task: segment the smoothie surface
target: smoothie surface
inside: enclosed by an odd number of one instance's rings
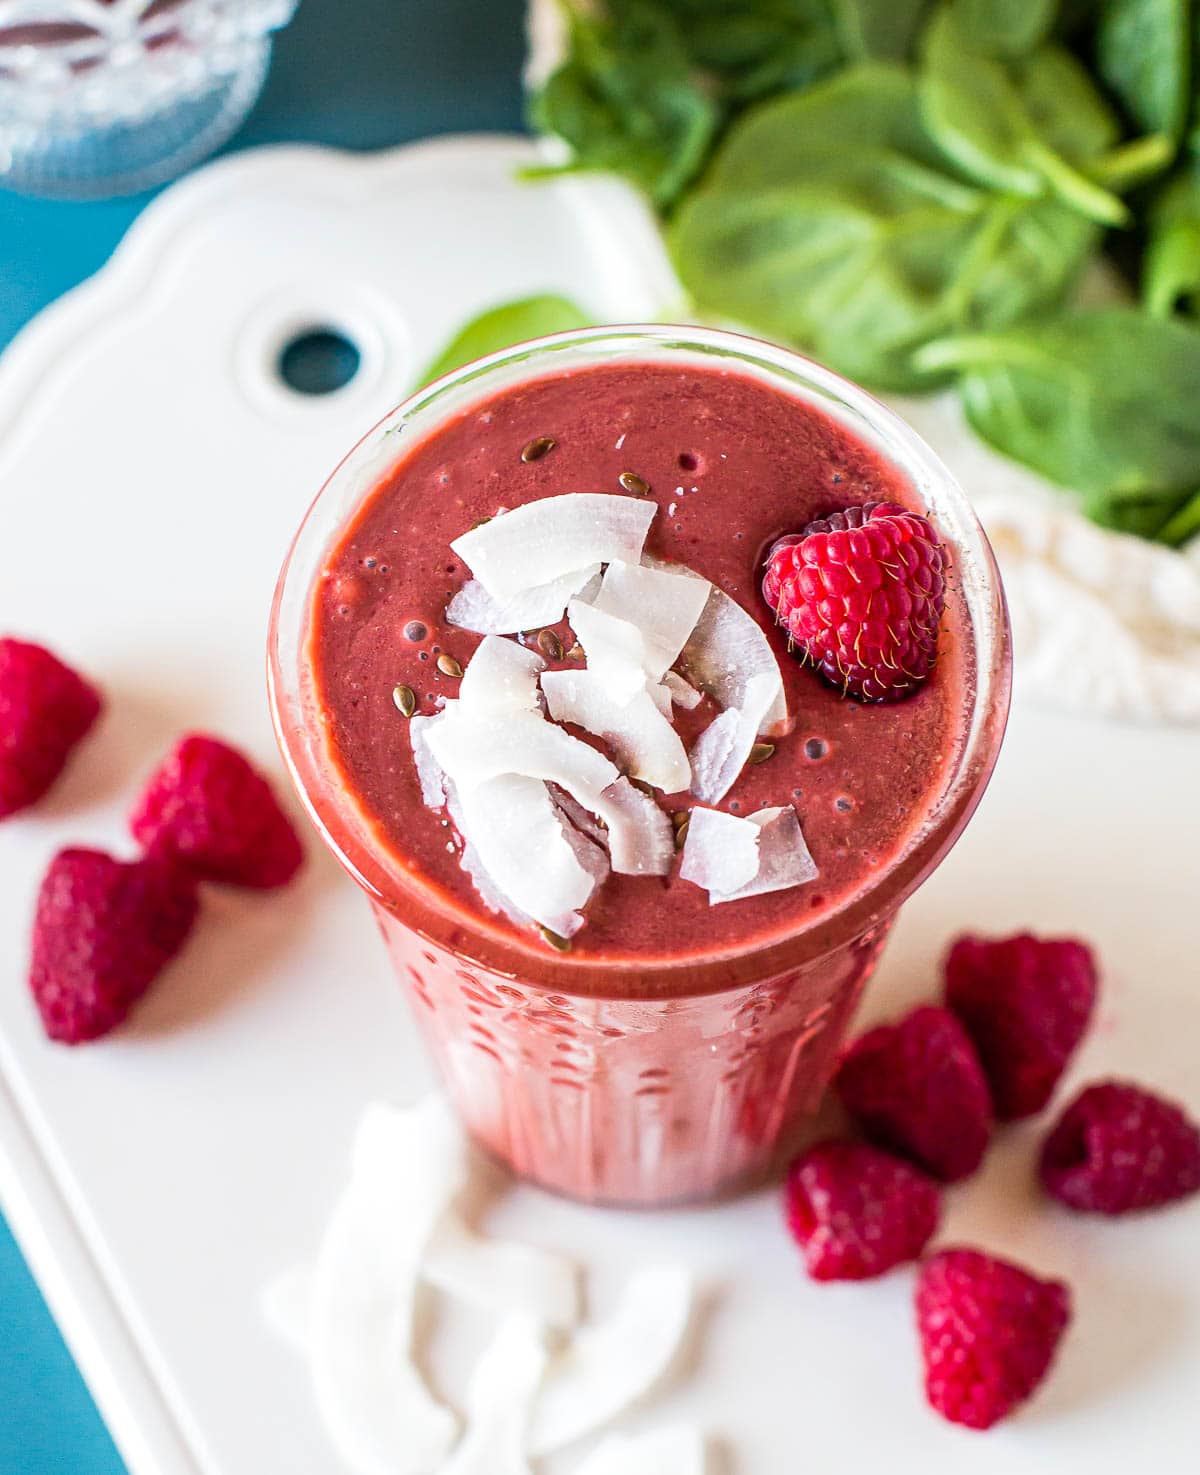
[[[820,874],[815,881],[787,890],[711,906],[707,892],[673,874],[660,878],[612,875],[594,896],[571,952],[592,962],[700,958],[766,943],[825,915],[868,887],[922,825],[950,778],[969,719],[971,633],[949,546],[948,590],[935,672],[911,698],[889,706],[849,702],[790,653],[759,590],[764,552],[776,537],[847,505],[886,499],[926,512],[905,476],[841,423],[784,391],[740,371],[645,361],[576,369],[527,381],[471,406],[414,443],[367,497],[328,556],[312,597],[309,655],[333,765],[397,869],[417,875],[469,928],[483,926],[530,942],[529,931],[486,909],[460,863],[447,815],[423,805],[405,719],[392,701],[397,683],[412,687],[425,714],[457,694],[458,681],[438,668],[439,655],[467,665],[481,637],[447,624],[444,607],[471,575],[449,545],[481,519],[541,498],[582,491],[623,495],[622,473],[642,479],[659,508],[646,543],[647,553],[686,565],[725,590],[769,632],[784,680],[791,726],[766,761],[746,768],[718,807],[745,816],[767,806],[794,804]],[[693,713],[675,713],[685,743],[720,710],[707,698]],[[522,449],[544,437],[554,448],[525,462]],[[671,813],[696,802],[680,795],[658,797]],[[575,642],[565,621],[553,627],[566,651]]]

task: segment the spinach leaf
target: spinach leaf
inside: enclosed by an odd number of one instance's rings
[[[1153,318],[1131,306],[1075,312],[996,333],[952,338],[926,346],[917,357],[928,370],[956,370],[966,415],[977,432],[1003,452],[1085,495],[1087,509],[1097,520],[1116,521],[1136,506],[1145,527],[1147,506],[1157,504],[1165,523],[1179,515],[1187,494],[1200,487],[1200,419],[1195,412],[1195,388],[1200,382],[1200,328]]]
[[[530,117],[534,128],[560,136],[573,150],[572,168],[614,170],[632,179],[661,207],[669,206],[702,166],[718,125],[718,108],[692,76],[691,63],[672,18],[651,0],[620,0],[607,15],[596,17],[570,11],[570,50],[567,60],[552,74],[530,103]]]
[[[1059,8],[1058,0],[952,0],[962,28],[970,36],[976,48],[988,54],[1012,57],[1024,55],[1046,40],[1055,23]]]
[[[988,187],[1033,197],[1049,188],[1068,205],[1102,224],[1127,224],[1130,214],[1120,199],[1091,180],[1077,165],[1084,164],[1119,138],[1119,128],[1081,66],[1061,48],[1045,46],[1012,68],[978,49],[956,10],[945,7],[935,16],[926,33],[920,81],[921,106],[926,126],[942,148],[968,175]]]
[[[592,326],[593,322],[576,303],[558,295],[546,294],[517,300],[489,309],[464,325],[436,358],[425,368],[414,387],[420,387],[464,364],[532,338]]]
[[[692,62],[707,75],[718,95],[730,103],[749,101],[786,88],[803,87],[841,65],[842,49],[829,0],[660,0],[661,7],[672,16]]]
[[[1142,267],[1142,295],[1147,311],[1160,318],[1181,310],[1200,317],[1200,156],[1192,154],[1186,169],[1168,182],[1151,207],[1149,218],[1149,238]]]
[[[1084,510],[1091,519],[1103,526],[1174,547],[1181,547],[1200,532],[1200,490],[1177,494],[1128,496],[1115,499],[1096,497],[1084,499]]]
[[[1095,54],[1097,70],[1130,117],[1139,127],[1178,139],[1185,129],[1192,100],[1192,0],[1100,0],[1096,21]]]
[[[848,61],[905,61],[912,54],[924,15],[931,0],[829,0],[839,35],[843,54]]]
[[[800,345],[848,376],[882,387],[913,391],[945,379],[947,371],[918,369],[911,360],[914,348],[949,331],[1005,325],[1058,303],[1099,238],[1094,225],[1051,199],[1023,199],[983,190],[962,180],[924,131],[912,76],[902,68],[873,62],[843,71],[812,89],[762,104],[733,125],[703,184],[684,201],[668,235],[676,270],[697,304],[706,312]]]

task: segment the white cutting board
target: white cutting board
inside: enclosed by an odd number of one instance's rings
[[[179,183],[146,211],[108,268],[34,322],[0,360],[0,629],[45,640],[105,686],[111,711],[64,781],[36,812],[0,825],[0,1197],[134,1475],[328,1475],[335,1470],[299,1363],[264,1327],[257,1300],[265,1280],[312,1249],[345,1170],[352,1126],[370,1098],[412,1099],[428,1077],[365,904],[314,844],[304,881],[274,898],[211,894],[196,938],[124,1032],[74,1052],[44,1042],[23,983],[29,910],[43,864],[65,842],[123,846],[122,814],[142,775],[182,729],[203,726],[232,736],[278,772],[263,696],[263,635],[275,572],[304,507],[340,453],[407,390],[414,374],[468,315],[508,297],[558,289],[609,321],[657,316],[674,291],[649,218],[619,184],[575,181],[530,189],[511,177],[531,147],[518,140],[463,137],[364,158],[296,147],[241,154]],[[631,1263],[667,1257],[695,1264],[712,1290],[694,1357],[650,1417],[694,1416],[723,1443],[730,1475],[889,1469],[892,1475],[1123,1475],[1133,1465],[1167,1475],[1193,1471],[1200,1426],[1200,1202],[1126,1224],[1095,1223],[1047,1209],[1029,1188],[1034,1126],[1010,1132],[978,1181],[949,1195],[949,1231],[1071,1279],[1079,1314],[1051,1384],[1024,1417],[982,1439],[941,1425],[921,1407],[906,1271],[870,1286],[820,1288],[804,1281],[771,1194],[708,1210],[655,1215],[584,1210],[524,1188],[498,1194],[489,1223],[583,1259],[602,1303]],[[1200,1112],[1200,984],[1195,971],[1196,734],[1109,726],[1017,709],[996,779],[966,839],[905,913],[866,1009],[874,1016],[930,995],[943,943],[960,928],[1071,930],[1094,940],[1105,964],[1104,1007],[1072,1078],[1117,1071],[1154,1084]],[[273,377],[277,346],[308,323],[342,327],[364,353],[359,377],[327,399],[299,398]],[[452,1326],[432,1349],[439,1388],[455,1398],[477,1328]]]

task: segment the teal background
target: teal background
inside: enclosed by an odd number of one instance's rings
[[[517,129],[521,123],[519,75],[523,54],[523,0],[302,0],[297,19],[277,40],[274,65],[262,98],[231,149],[282,141],[312,141],[357,149],[380,148],[442,131]],[[0,1475],[122,1475],[123,1465],[4,1222],[0,1217]],[[0,192],[0,347],[38,310],[101,266],[149,197],[81,204],[27,200]]]

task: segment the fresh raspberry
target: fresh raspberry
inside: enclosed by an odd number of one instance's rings
[[[861,702],[893,702],[909,696],[929,675],[937,655],[938,631],[945,601],[946,555],[928,519],[893,503],[872,502],[847,508],[809,524],[801,534],[780,537],[767,554],[762,594],[790,640],[827,680]]]
[[[262,889],[277,888],[292,879],[304,860],[300,841],[267,783],[235,749],[212,737],[193,734],[182,739],[153,775],[129,818],[133,837],[148,851],[173,853],[203,879]]]
[[[1107,1081],[1084,1089],[1065,1110],[1044,1143],[1039,1166],[1040,1177],[1047,1191],[1067,1206],[1080,1211],[1114,1215],[1158,1207],[1200,1192],[1200,1129],[1176,1105],[1130,1083]]]
[[[916,1294],[916,1312],[925,1370],[925,1390],[929,1404],[949,1422],[987,1430],[1032,1394],[1046,1375],[1071,1316],[1071,1292],[1063,1282],[1041,1280],[1018,1266],[971,1249],[953,1248],[932,1255],[921,1268]]]
[[[35,912],[29,982],[48,1037],[71,1045],[98,1038],[120,1024],[186,939],[198,910],[193,879],[173,862],[153,857],[125,864],[98,850],[66,849],[53,858],[41,885]]]
[[[990,1134],[990,1102],[985,1078],[968,1036],[956,1018],[944,1009],[926,1005],[915,1010],[897,1024],[878,1027],[861,1036],[844,1055],[833,1083],[838,1095],[870,1139],[912,1160],[939,1179],[950,1182],[966,1177],[980,1165]]]
[[[803,1250],[808,1274],[817,1280],[860,1280],[879,1276],[900,1263],[918,1258],[938,1224],[940,1204],[938,1190],[931,1180],[906,1163],[872,1146],[829,1140],[812,1147],[790,1166],[785,1189],[786,1212],[791,1233]]]
[[[946,1002],[971,1034],[988,1079],[998,1120],[1011,1120],[1037,1113],[1047,1103],[1068,1061],[1084,1035],[1096,1001],[1098,982],[1094,957],[1086,944],[1068,939],[1041,940],[1027,933],[994,941],[965,935],[954,943],[945,963]]]
[[[43,647],[11,638],[0,638],[0,820],[34,803],[48,791],[65,766],[72,749],[89,730],[102,709],[100,693]]]

